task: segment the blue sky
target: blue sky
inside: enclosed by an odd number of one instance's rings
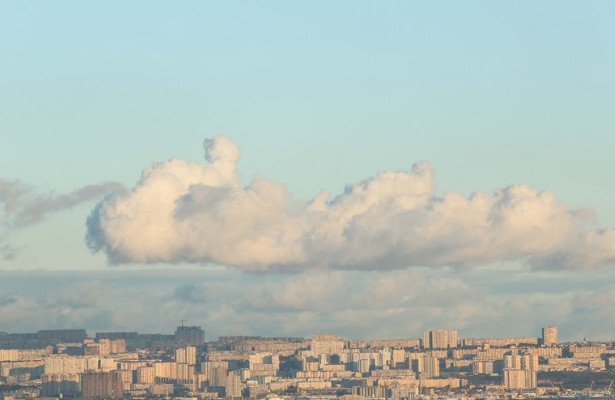
[[[466,196],[518,184],[552,192],[560,205],[593,210],[596,215],[588,227],[615,227],[615,191],[610,176],[615,167],[612,105],[615,100],[615,7],[611,1],[423,2],[212,2],[69,2],[30,3],[3,0],[0,11],[0,180],[17,181],[33,195],[62,195],[82,187],[113,181],[132,189],[151,163],[176,158],[204,164],[202,141],[220,134],[231,139],[242,152],[237,165],[244,186],[256,175],[283,184],[297,201],[310,201],[323,189],[337,196],[348,186],[372,177],[379,171],[409,171],[414,162],[427,161],[435,170],[435,196],[453,190]],[[23,281],[36,270],[110,271],[119,268],[175,270],[174,264],[108,266],[104,251],[93,255],[84,244],[85,221],[102,194],[64,210],[55,210],[25,227],[15,226],[5,206],[0,248],[12,249],[13,258],[0,259],[0,270],[28,270],[10,296],[29,296]],[[613,291],[609,265],[594,270],[551,272],[531,294],[558,291],[548,283],[563,277],[580,282],[578,288],[564,287],[568,300],[592,290]],[[526,264],[517,261],[511,272],[498,266],[512,261],[489,259],[489,284],[444,268],[424,272],[471,285],[490,288],[516,274],[528,274]],[[244,286],[254,282],[239,267],[227,272]],[[469,332],[480,332],[470,320],[458,323]],[[569,337],[581,336],[581,328],[570,323]],[[515,296],[499,289],[489,289],[489,296]],[[584,285],[600,273],[602,287]],[[357,336],[379,333],[359,326]],[[532,321],[523,326],[535,331],[541,321]],[[562,325],[574,314],[561,313]],[[417,324],[413,335],[428,325]],[[595,325],[596,336],[606,330]],[[556,304],[553,297],[543,304]]]

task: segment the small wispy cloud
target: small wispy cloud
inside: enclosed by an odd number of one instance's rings
[[[6,261],[8,261],[12,260],[16,258],[20,251],[20,248],[14,247],[7,243],[2,244],[2,239],[0,236],[0,257]]]
[[[59,195],[52,192],[41,192],[21,181],[0,179],[0,256],[5,260],[15,259],[21,249],[8,244],[8,237],[15,230],[39,223],[52,214],[71,209],[81,204],[98,200],[106,193],[113,192],[121,193],[126,191],[124,186],[115,182],[106,182],[101,184],[85,186],[69,193]]]
[[[124,192],[125,188],[122,184],[115,182],[107,182],[83,187],[69,193],[58,195],[52,192],[37,192],[34,188],[19,181],[11,181],[0,178],[0,208],[2,212],[2,218],[4,225],[13,228],[19,228],[40,222],[50,214],[70,209],[83,203],[100,199],[103,194],[110,192]]]
[[[173,298],[177,299],[186,303],[207,303],[207,294],[206,289],[202,286],[191,284],[184,284],[176,287],[174,291]]]

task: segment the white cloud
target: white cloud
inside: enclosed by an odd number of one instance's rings
[[[433,168],[427,163],[415,164],[411,171],[382,172],[357,184],[348,185],[343,193],[330,200],[328,193],[321,193],[308,203],[295,200],[285,186],[257,176],[245,187],[241,186],[236,166],[239,155],[238,147],[227,138],[218,137],[205,141],[207,163],[199,164],[176,159],[152,165],[130,192],[102,199],[88,219],[87,241],[91,249],[104,251],[111,263],[215,263],[254,271],[269,270],[300,270],[310,268],[362,269],[368,270],[395,269],[417,266],[471,266],[508,260],[520,260],[538,268],[585,269],[612,263],[615,259],[615,230],[594,231],[586,228],[587,212],[570,209],[558,202],[553,193],[534,189],[523,184],[497,189],[492,193],[475,193],[467,197],[455,192],[447,192],[442,197],[434,196]]]

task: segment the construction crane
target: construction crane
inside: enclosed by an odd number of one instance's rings
[[[167,319],[163,320],[166,322],[179,322],[181,323],[181,327],[182,327],[186,326],[183,324],[189,321],[188,320],[182,319],[178,320],[174,319],[165,320]]]

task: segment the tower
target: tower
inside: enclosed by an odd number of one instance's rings
[[[550,346],[555,345],[558,343],[558,337],[557,327],[555,326],[550,326],[542,328],[542,344],[546,346]]]

